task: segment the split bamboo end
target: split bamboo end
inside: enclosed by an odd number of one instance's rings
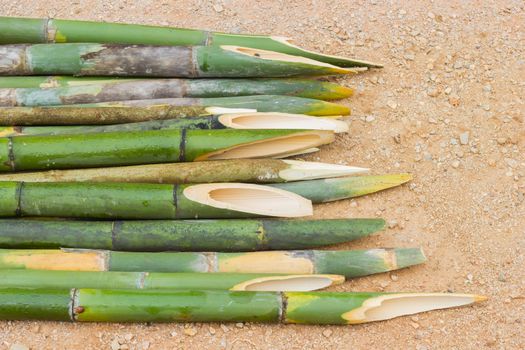
[[[184,196],[188,199],[204,205],[212,206],[212,207],[265,216],[288,217],[299,217],[313,215],[313,210],[311,201],[293,193],[271,187],[251,184],[233,183],[216,183],[214,184],[202,184],[190,186],[184,189]]]
[[[370,169],[365,168],[341,165],[315,162],[308,162],[293,160],[284,160],[284,162],[290,165],[290,167],[279,172],[280,177],[286,181],[312,180],[313,179],[338,177],[357,174],[368,173]]]

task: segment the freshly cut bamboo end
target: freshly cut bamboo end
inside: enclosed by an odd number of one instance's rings
[[[292,39],[285,37],[275,36],[271,36],[270,38],[281,43],[289,46],[294,48],[302,50],[302,51],[314,54],[318,54],[319,53],[309,50],[305,49],[301,47],[297,46],[292,43],[293,41]],[[364,64],[371,67],[378,68],[382,68],[383,66],[382,64],[361,60],[356,60],[354,61],[358,61],[362,64]],[[342,56],[332,55],[322,54],[323,56],[341,60],[348,60],[350,59]],[[362,67],[365,68],[367,67]]]
[[[475,295],[465,294],[427,293],[401,293],[399,294],[388,294],[368,299],[358,308],[343,314],[342,318],[348,321],[348,323],[353,324],[385,320],[395,318],[401,316],[414,314],[438,309],[442,309],[462,306],[485,300],[484,297]]]
[[[215,183],[213,184],[202,184],[190,186],[184,189],[183,194],[188,199],[212,207],[265,216],[288,217],[298,217],[313,215],[313,209],[311,201],[300,196],[294,193],[267,186],[251,184],[233,183]]]
[[[236,129],[278,129],[329,130],[337,133],[348,132],[349,127],[346,122],[334,119],[318,117],[314,117],[298,114],[278,113],[274,112],[272,113],[245,113],[227,114],[219,116],[219,121],[225,126]]]
[[[299,56],[290,55],[278,52],[252,48],[229,45],[221,45],[220,47],[224,50],[229,51],[248,56],[266,60],[275,61],[294,63],[300,63],[309,65],[314,66],[326,68],[330,70],[335,73],[344,74],[356,73],[355,69],[349,69],[340,67],[323,62],[318,61],[311,59]]]
[[[308,131],[310,132],[297,133],[285,136],[271,138],[249,143],[243,144],[215,152],[203,155],[195,159],[195,161],[252,158],[275,157],[294,155],[303,153],[303,151],[328,143],[333,142],[335,138],[334,133],[330,131]]]
[[[234,286],[230,289],[237,291],[291,291],[289,292],[312,291],[322,289],[343,283],[345,280],[344,276],[338,275],[289,275],[287,276],[277,276],[263,277],[250,280]]]
[[[364,168],[316,162],[310,162],[291,160],[284,160],[284,162],[290,165],[290,168],[279,171],[279,176],[286,181],[290,181],[309,180],[323,178],[330,178],[351,175],[370,172],[368,168]]]
[[[205,108],[205,111],[209,113],[210,114],[218,115],[222,114],[237,113],[253,113],[258,111],[256,109],[240,108],[236,108],[216,107],[211,106]]]

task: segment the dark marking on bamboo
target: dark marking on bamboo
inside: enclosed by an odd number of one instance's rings
[[[19,217],[22,216],[21,199],[22,201],[22,191],[24,186],[24,182],[17,182],[15,193],[17,204],[17,206],[15,212],[15,216]]]
[[[175,184],[173,187],[173,204],[175,208],[175,218],[179,218],[179,198],[178,196],[179,184]]]
[[[210,46],[213,42],[213,37],[211,32],[209,31],[204,31],[203,33],[205,37],[203,44],[203,46]]]
[[[179,154],[179,162],[184,162],[185,160],[185,151],[187,139],[187,129],[182,127],[180,135]]]
[[[291,252],[287,253],[289,254],[294,258],[300,258],[307,259],[313,262],[315,257],[314,252],[310,250],[306,251],[296,251],[298,250]]]
[[[25,127],[23,126],[14,126],[13,129],[13,131],[19,134],[23,134],[24,132]]]
[[[288,302],[287,298],[286,293],[282,292],[279,292],[280,301],[279,314],[279,322],[283,324],[286,318]]]
[[[123,224],[123,222],[118,220],[112,222],[111,233],[111,249],[118,249],[117,241],[118,239],[118,235],[122,228]]]
[[[75,308],[76,310],[77,305],[76,305],[78,297],[78,289],[76,288],[72,288],[70,291],[69,313],[69,314],[71,321],[75,321],[77,320],[76,317]]]
[[[11,171],[15,171],[15,156],[13,148],[13,140],[12,136],[8,136],[10,137],[7,137],[8,141],[8,160]]]
[[[56,28],[54,28],[50,26],[52,19],[50,18],[45,18],[43,21],[43,34],[42,32],[43,37],[43,41],[47,43],[55,43],[56,41],[55,36],[56,38]]]

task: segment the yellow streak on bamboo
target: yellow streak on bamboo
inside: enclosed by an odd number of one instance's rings
[[[395,251],[396,250],[385,249],[384,250],[380,250],[380,251],[383,256],[384,263],[386,267],[390,270],[394,270],[398,269],[397,257]]]
[[[32,251],[26,253],[20,250],[3,256],[3,263],[7,265],[19,266],[23,266],[27,269],[36,270],[55,270],[78,271],[106,271],[106,251],[87,251],[79,250],[72,252],[68,251],[46,250]]]
[[[287,252],[271,251],[263,252],[243,253],[235,257],[219,259],[217,270],[219,272],[229,272],[272,273],[305,274],[314,274],[314,265],[312,261],[303,257],[293,257]]]
[[[14,128],[15,127],[6,127],[4,128],[0,128],[0,137],[6,137],[16,135],[17,133]]]

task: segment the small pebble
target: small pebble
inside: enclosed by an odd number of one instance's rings
[[[460,166],[460,161],[456,160],[454,160],[453,162],[452,160],[451,166],[456,169]]]
[[[322,333],[324,337],[329,338],[333,333],[334,332],[330,329],[325,329]]]
[[[395,110],[397,107],[398,106],[396,102],[392,101],[388,101],[387,104],[388,108],[389,106],[390,108]]]
[[[211,335],[215,335],[216,334],[216,330],[212,327],[209,327],[209,332]]]
[[[15,343],[10,346],[9,350],[29,350],[29,347],[23,344],[19,343]]]
[[[214,10],[219,13],[223,12],[224,10],[223,6],[221,4],[217,3],[213,5]]]
[[[198,333],[197,329],[196,329],[192,327],[184,329],[184,334],[190,336],[194,336]]]
[[[373,122],[375,119],[375,117],[371,115],[367,115],[369,116],[366,116],[365,121],[368,122]]]
[[[469,141],[469,132],[463,132],[465,133],[461,133],[459,137],[461,145],[467,145]]]
[[[389,277],[393,280],[391,281],[397,281],[398,280],[398,276],[393,274]]]

